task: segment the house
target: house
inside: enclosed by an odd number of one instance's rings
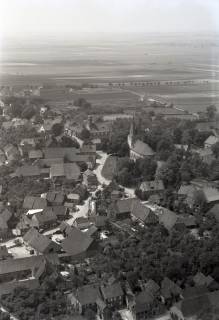
[[[63,181],[63,179],[73,181],[78,181],[80,177],[80,169],[76,163],[59,163],[57,164],[52,164],[50,170],[50,178],[55,180],[56,181]]]
[[[73,147],[65,147],[67,148],[61,147],[53,147],[55,148],[49,147],[51,148],[47,148],[43,149],[44,157],[46,159],[63,159],[67,162],[73,162],[75,159],[76,154],[80,153],[79,152],[79,150]]]
[[[11,293],[15,288],[20,287],[25,287],[29,289],[33,289],[39,286],[39,280],[45,270],[46,262],[44,255],[38,255],[36,256],[31,256],[23,258],[15,259],[9,259],[0,261],[0,296],[2,295]]]
[[[27,196],[24,198],[23,207],[25,209],[43,209],[47,207],[47,200],[43,198],[39,197],[31,196]]]
[[[77,228],[76,227],[72,227],[66,238],[62,241],[61,245],[63,250],[66,254],[66,256],[70,256],[74,259],[78,259],[87,257],[88,251],[90,249],[93,242],[93,239]]]
[[[164,190],[165,190],[164,185],[162,180],[159,180],[157,179],[153,181],[145,181],[141,183],[139,189],[142,195],[142,196],[147,198],[152,195],[157,194],[163,194]]]
[[[88,219],[90,218],[84,217],[79,217],[75,219],[73,225],[79,229],[81,230],[86,229],[88,229],[92,224],[90,220]]]
[[[28,156],[30,160],[34,160],[43,158],[43,154],[41,150],[37,149],[33,149],[28,152]]]
[[[170,232],[175,225],[177,221],[178,217],[176,213],[165,208],[162,208],[160,212],[158,213],[159,223],[161,224]]]
[[[162,297],[164,302],[166,303],[169,301],[177,301],[179,298],[182,292],[182,289],[175,283],[168,278],[166,277],[162,280],[161,285],[161,297]]]
[[[138,139],[135,139],[135,129],[134,118],[133,120],[130,127],[130,131],[128,137],[128,143],[130,151],[130,159],[134,160],[135,161],[138,159],[146,158],[150,158],[154,157],[155,153],[154,152],[149,145]]]
[[[43,209],[43,211],[33,214],[32,219],[32,225],[38,229],[48,229],[53,227],[57,225],[57,217],[55,212],[53,209],[53,207],[47,207]]]
[[[123,306],[124,302],[124,293],[121,285],[120,282],[115,282],[112,284],[102,284],[100,287],[100,289],[104,303],[109,307],[117,308],[121,308]]]
[[[206,276],[201,272],[198,272],[193,278],[193,280],[195,284],[195,286],[204,286],[208,287],[215,281],[210,275]]]
[[[219,141],[219,138],[218,137],[214,135],[210,135],[205,141],[204,143],[204,147],[206,148],[210,148]]]
[[[134,201],[132,206],[131,213],[132,218],[135,222],[136,220],[138,221],[145,224],[154,224],[158,223],[158,218],[150,208],[143,203],[139,201]]]
[[[183,215],[179,215],[178,217],[175,225],[177,226],[178,224],[178,226],[182,225],[182,226],[187,228],[192,229],[196,227],[197,227],[197,223],[196,218],[192,215],[185,214]]]
[[[90,133],[90,138],[92,139],[97,138],[101,138],[109,136],[112,130],[112,125],[111,121],[105,121],[99,120],[94,122],[92,116],[89,116],[88,119],[86,127],[89,131]]]
[[[67,195],[67,202],[70,202],[76,205],[77,205],[79,204],[81,199],[80,200],[80,195],[76,193],[70,193],[68,194]]]
[[[136,198],[128,198],[126,199],[120,199],[116,201],[109,206],[108,213],[108,217],[109,217],[113,219],[118,220],[129,218],[131,214],[133,202],[138,201],[138,199]]]
[[[200,319],[200,318],[205,319],[217,319],[219,314],[219,290],[213,292],[187,298],[173,305],[170,310],[170,314],[172,319],[179,320]]]
[[[146,288],[141,291],[135,294],[136,295],[132,294],[127,295],[127,306],[130,311],[131,311],[133,318],[134,319],[138,320],[139,319],[144,319],[151,318],[157,313],[155,312],[159,312],[159,308],[157,307],[160,303],[158,299],[157,291],[155,294],[152,289],[151,291],[149,288]]]
[[[69,212],[68,208],[67,208],[62,205],[55,205],[57,206],[52,206],[52,209],[58,220],[63,220],[69,217]]]
[[[86,170],[83,174],[83,182],[87,187],[89,189],[96,189],[96,188],[98,185],[98,181],[97,177],[94,172],[93,172],[90,169]]]
[[[94,221],[95,225],[98,229],[104,228],[108,220],[108,217],[103,215],[97,215],[94,217]]]
[[[60,251],[60,246],[55,242],[50,239],[46,236],[38,232],[36,229],[32,228],[23,236],[23,240],[26,245],[31,248],[35,250],[37,254],[46,254],[55,253],[59,251]]]
[[[12,233],[8,225],[8,223],[12,216],[12,213],[6,208],[2,207],[1,209],[0,207],[0,239],[4,239],[5,240],[11,237]]]
[[[22,166],[17,168],[15,172],[15,176],[18,177],[37,177],[41,175],[41,171],[39,167],[34,165],[33,166],[31,165],[24,165]]]
[[[10,162],[13,161],[17,160],[19,157],[19,152],[16,146],[12,145],[13,144],[9,144],[4,147],[4,151],[8,161]]]
[[[65,197],[64,193],[62,192],[53,191],[49,191],[46,195],[46,199],[49,205],[56,206],[61,206],[63,204]]]
[[[182,200],[191,208],[192,208],[195,203],[196,195],[197,191],[197,187],[193,185],[189,184],[191,185],[181,185],[177,193],[178,194],[178,198]]]
[[[88,285],[82,286],[78,288],[77,289],[76,291],[67,295],[67,299],[72,309],[80,314],[83,314],[87,308],[91,308],[95,311],[97,310],[97,306],[96,303],[97,299],[100,295],[99,289],[99,285],[97,284],[90,284]]]
[[[83,145],[80,149],[80,154],[83,155],[91,155],[96,156],[96,146],[93,144],[83,144]]]

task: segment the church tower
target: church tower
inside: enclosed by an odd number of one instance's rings
[[[129,135],[128,136],[128,144],[130,149],[132,148],[134,144],[134,140],[135,128],[134,117],[133,117],[131,122]]]

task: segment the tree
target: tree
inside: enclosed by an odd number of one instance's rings
[[[62,134],[63,130],[64,129],[63,124],[59,123],[55,123],[52,127],[52,132],[54,136],[58,136]]]
[[[215,117],[217,110],[216,106],[215,105],[211,105],[206,108],[206,113],[208,117],[209,120],[213,120]]]

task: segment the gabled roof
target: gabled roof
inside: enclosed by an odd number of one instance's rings
[[[146,181],[142,182],[139,188],[142,192],[153,191],[163,191],[165,189],[164,186],[163,181],[161,180],[154,180],[152,181]]]
[[[44,263],[44,256],[40,255],[36,255],[38,256],[31,256],[23,258],[15,259],[11,259],[0,261],[0,275],[2,275],[19,271],[28,270],[30,270],[37,266],[39,266],[43,261]]]
[[[116,282],[110,285],[101,285],[101,292],[103,296],[104,300],[114,298],[121,296],[123,296],[124,293],[123,292],[120,282]]]
[[[96,301],[99,295],[100,295],[99,290],[99,285],[97,284],[89,284],[91,285],[86,285],[78,288],[75,294],[72,294],[75,296],[82,306],[96,303]]]
[[[126,199],[121,199],[117,200],[115,204],[116,212],[119,213],[123,213],[130,212],[131,214],[133,204],[139,200],[136,198],[128,198]]]
[[[34,215],[34,219],[39,223],[39,226],[42,226],[47,223],[51,222],[55,222],[57,219],[56,213],[54,212],[53,207],[46,207],[43,211],[35,213]]]
[[[29,160],[30,159],[38,159],[43,158],[43,154],[41,150],[37,149],[39,150],[30,150],[28,153]]]
[[[213,135],[210,136],[206,139],[204,143],[212,146],[212,145],[216,144],[219,140],[219,138]]]
[[[28,177],[35,176],[39,176],[41,172],[40,171],[39,167],[37,166],[27,165],[23,165],[25,166],[18,167],[15,172],[15,175],[18,176]]]
[[[161,292],[162,296],[166,299],[173,297],[171,296],[176,296],[180,294],[181,294],[182,290],[181,288],[168,278],[166,276],[161,283]]]
[[[95,153],[96,151],[96,145],[92,144],[83,144],[83,145],[80,149],[81,152],[86,153]]]
[[[214,280],[210,275],[206,276],[201,272],[198,272],[193,278],[194,283],[195,281],[195,285],[200,286],[209,286]]]
[[[93,241],[93,239],[88,236],[84,233],[78,229],[74,227],[72,227],[70,232],[68,234],[67,238],[63,240],[61,245],[62,245],[63,250],[68,254],[73,256],[76,255],[80,254],[86,251],[89,247]]]
[[[210,187],[204,187],[203,190],[203,192],[206,202],[209,203],[217,201],[219,201],[219,192],[216,188]]]
[[[159,220],[157,219],[156,215],[151,211],[152,210],[141,202],[139,201],[134,201],[132,205],[132,209],[131,212],[136,218],[142,220],[140,221],[146,222],[146,221],[150,214],[154,215],[153,216],[153,220],[152,218],[151,222],[155,222]]]
[[[181,185],[181,186],[178,191],[178,195],[189,196],[187,197],[192,196],[192,194],[198,189],[193,185]]]
[[[164,209],[160,215],[159,216],[159,223],[163,224],[165,228],[169,231],[173,228],[176,223],[178,218],[177,214],[172,211],[168,210],[169,209]]]
[[[73,147],[65,148],[55,147],[57,148],[46,148],[43,150],[45,159],[63,158],[64,158],[68,161],[72,161],[73,158],[73,161],[75,156],[78,152],[79,154],[79,150]]]
[[[58,164],[52,164],[50,170],[50,176],[51,178],[56,177],[64,177],[67,179],[71,179],[78,180],[78,179],[80,176],[80,170],[77,164],[75,163],[60,163]]]
[[[138,154],[142,156],[153,156],[155,153],[154,152],[149,145],[145,143],[140,140],[137,140],[134,142],[134,146],[130,149],[133,151]]]
[[[32,228],[23,236],[23,240],[31,247],[41,253],[44,253],[50,246],[53,242],[53,241],[46,236],[38,232],[36,229]],[[57,247],[59,246],[56,243]]]
[[[54,202],[58,204],[62,204],[64,201],[64,197],[65,197],[63,192],[61,192],[51,191],[47,193],[46,196],[47,201],[52,202]]]
[[[27,196],[24,198],[23,207],[23,208],[28,209],[44,209],[47,205],[47,200],[43,198],[39,197],[31,196]]]

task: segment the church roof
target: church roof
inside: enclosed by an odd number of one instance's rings
[[[154,152],[149,145],[145,143],[140,140],[136,140],[134,143],[133,147],[130,149],[134,152],[142,156],[153,156],[154,154]]]

